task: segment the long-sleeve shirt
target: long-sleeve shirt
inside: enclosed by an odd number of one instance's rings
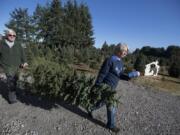
[[[2,41],[0,44],[0,66],[6,74],[13,75],[16,73],[19,67],[19,65],[26,62],[26,58],[22,47],[18,42],[14,42],[14,45],[11,47],[9,47],[5,41]]]
[[[98,76],[96,80],[95,85],[100,85],[101,83],[105,83],[111,86],[111,87],[114,91],[118,83],[119,79],[127,80],[129,79],[128,76],[124,75],[123,70],[123,63],[121,59],[115,55],[112,55],[112,56],[106,59],[103,63],[99,72]]]

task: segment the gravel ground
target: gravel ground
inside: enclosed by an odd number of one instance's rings
[[[11,105],[6,100],[6,93],[3,88],[1,83],[0,96],[0,135],[112,135],[116,134],[108,130],[104,127],[106,122],[106,108],[104,107],[94,112],[96,119],[90,119],[87,114],[85,110],[72,106],[60,101],[55,103],[27,94],[19,94],[19,102]],[[162,91],[154,90],[153,88],[140,86],[132,83],[133,82],[127,82],[121,81],[117,87],[118,93],[121,97],[121,104],[119,104],[117,114],[117,124],[121,129],[118,135],[180,135],[180,97],[172,95],[168,93]]]

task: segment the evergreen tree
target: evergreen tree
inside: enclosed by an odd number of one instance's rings
[[[69,1],[65,4],[64,9],[64,25],[65,29],[63,37],[64,38],[66,42],[65,45],[72,45],[78,47],[79,45],[78,46],[78,41],[79,35],[77,33],[78,24],[77,24],[79,20],[78,11],[77,3],[72,1]]]
[[[178,56],[180,51],[180,47],[179,46],[171,45],[172,46],[168,46],[165,53],[167,55],[164,55],[168,58],[171,58],[173,56]]]
[[[135,62],[134,67],[135,69],[141,72],[144,72],[145,68],[145,66],[147,63],[146,64],[147,59],[145,55],[141,54],[137,57],[137,58]]]
[[[48,32],[45,38],[46,44],[51,48],[59,48],[62,44],[63,46],[63,42],[64,42],[62,38],[63,32],[63,10],[61,6],[61,2],[58,0],[53,0],[51,4],[50,11],[47,17],[48,18],[47,21],[47,30]]]
[[[173,77],[177,77],[176,78],[180,77],[180,62],[178,61],[173,63],[172,63],[168,71],[169,75]]]
[[[107,42],[105,41],[102,46],[101,51],[102,49],[102,54],[104,54],[105,56],[106,52],[108,52],[108,47],[109,49]]]
[[[33,28],[31,24],[31,18],[28,14],[28,9],[26,8],[27,9],[17,8],[19,9],[15,9],[12,13],[10,13],[11,18],[9,22],[6,25],[6,27],[12,29],[16,31],[17,36],[17,40],[18,40],[23,44],[27,45],[29,43],[33,40]]]
[[[105,42],[107,41],[105,41],[102,46],[101,51],[105,58],[106,57],[107,57],[113,54],[114,52],[115,46],[117,45],[111,44],[109,45]]]
[[[82,37],[81,41],[82,39],[81,47],[88,47],[93,45],[94,43],[93,33],[92,18],[88,8],[89,7],[84,4],[81,4],[79,9],[80,11],[80,17],[81,21],[80,24],[81,22],[80,29],[80,33]]]
[[[47,24],[49,17],[50,9],[49,5],[46,5],[46,7],[43,7],[38,4],[36,8],[34,13],[33,14],[33,18],[32,20],[35,31],[34,32],[35,42],[38,44],[42,44],[40,43],[45,44],[46,42],[46,37],[47,37],[49,32],[48,31],[48,24]]]
[[[38,43],[42,43],[51,48],[52,49],[56,49],[61,47],[59,46],[62,46],[64,41],[62,37],[63,37],[63,30],[64,32],[63,25],[63,9],[61,5],[61,1],[57,0],[53,0],[50,4],[48,4],[44,7],[37,5],[36,9],[33,15],[34,27],[35,25],[36,30],[35,35],[36,33],[36,40]]]
[[[64,15],[65,13],[64,19],[65,33],[64,35],[67,42],[68,40],[69,44],[76,46],[77,48],[86,47],[92,46],[94,43],[93,32],[92,28],[91,15],[90,15],[88,7],[82,3],[79,7],[76,1],[70,1],[70,0],[65,4],[64,9]]]

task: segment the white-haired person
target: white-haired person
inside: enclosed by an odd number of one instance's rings
[[[16,33],[14,30],[10,29],[9,29],[5,31],[5,35],[4,39],[1,40],[0,45],[0,66],[1,72],[0,79],[2,79],[6,81],[7,83],[8,95],[8,99],[9,103],[13,103],[17,102],[16,92],[17,78],[18,80],[17,73],[20,67],[24,68],[24,67],[28,66],[24,52],[24,51],[20,43],[16,41]]]
[[[132,72],[128,74],[125,74],[123,71],[123,63],[122,58],[126,56],[128,53],[128,46],[125,44],[123,44],[119,43],[119,44],[115,46],[114,54],[105,60],[102,65],[98,75],[95,83],[95,87],[97,87],[100,85],[108,85],[111,90],[115,91],[119,80],[121,79],[127,81],[132,78],[135,77],[139,76],[141,74],[138,72]],[[114,105],[108,105],[103,99],[101,100],[89,110],[88,111],[89,116],[93,118],[93,116],[92,112],[97,109],[103,106],[104,105],[106,105],[107,111],[107,128],[117,133],[120,129],[116,126],[115,116],[116,118],[116,108],[118,108]]]

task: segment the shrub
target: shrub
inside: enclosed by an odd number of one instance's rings
[[[49,61],[44,58],[39,57],[35,59],[34,59],[33,63],[30,69],[30,75],[31,73],[34,79],[34,84],[32,85],[34,92],[40,95],[50,97],[58,97],[60,92],[61,86],[62,88],[63,79],[66,78],[67,75],[72,73],[73,71],[69,67],[64,65],[65,64],[60,64],[50,61]]]
[[[54,62],[46,60],[47,59],[41,58],[36,58],[33,63],[34,63],[29,71],[31,75],[32,75],[34,79],[34,83],[32,85],[31,91],[41,96],[46,96],[44,97],[51,98],[62,99],[67,102],[74,105],[81,106],[87,109],[91,108],[94,105],[102,98],[109,104],[117,104],[118,100],[115,96],[116,92],[111,90],[108,87],[110,86],[104,86],[104,85],[97,87],[93,87],[94,83],[95,77],[91,76],[92,77],[88,77],[84,74],[77,73],[71,69],[71,68],[64,64],[58,64]]]
[[[61,97],[66,101],[69,103],[82,106],[88,110],[92,107],[99,101],[102,99],[107,103],[110,104],[117,105],[118,101],[117,97],[115,96],[116,92],[111,90],[109,85],[100,85],[99,87],[95,87],[94,84],[94,77],[87,77],[83,74],[79,74],[75,73],[73,76],[69,76],[64,80],[63,87],[63,91]]]
[[[144,72],[147,59],[146,56],[145,56],[141,54],[137,57],[137,58],[135,62],[134,67],[135,69],[141,72]]]
[[[177,62],[172,63],[172,64],[169,69],[168,72],[170,76],[178,78],[179,76],[180,78],[180,62],[177,61]]]

